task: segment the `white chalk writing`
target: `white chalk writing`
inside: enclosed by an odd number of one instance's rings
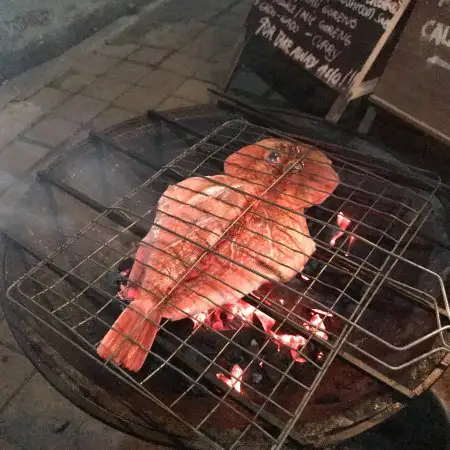
[[[351,49],[357,38],[368,45],[375,45],[377,39],[372,29],[367,30],[366,40],[366,26],[386,30],[391,22],[393,15],[399,11],[403,0],[254,0],[254,34],[263,38],[282,53],[312,72],[329,86],[339,89],[346,88],[353,83],[357,73],[356,68],[361,67],[359,45],[353,57]],[[437,0],[444,2],[450,2],[450,0]],[[370,20],[373,25],[367,24]]]
[[[303,8],[300,8],[297,12],[295,18],[301,20],[307,24],[308,26],[312,26],[312,25],[316,20],[316,15],[308,11]]]
[[[316,57],[310,52],[304,49],[300,46],[297,46],[290,54],[289,56],[294,60],[301,63],[305,66],[306,69],[310,70],[314,68],[319,62],[319,59]]]
[[[286,16],[280,16],[280,21],[282,25],[284,25],[287,29],[293,33],[297,33],[300,29],[300,27],[297,23],[292,17]]]
[[[274,43],[274,47],[276,48],[280,48],[284,53],[289,54],[293,45],[293,40],[288,37],[283,30],[279,30],[276,38]]]
[[[399,9],[399,2],[394,0],[395,1],[389,0],[366,0],[365,3],[370,6],[380,9],[384,11],[389,11],[393,16]]]
[[[257,6],[258,6],[259,10],[265,14],[267,16],[273,19],[274,18],[277,16],[277,13],[271,3],[267,2],[263,2],[259,3],[259,2],[254,4]]]
[[[335,9],[328,5],[325,5],[321,10],[323,14],[331,18],[338,23],[347,26],[352,29],[356,28],[358,24],[358,18],[351,17],[346,14]]]
[[[277,27],[271,22],[269,17],[264,17],[260,19],[259,26],[255,32],[255,35],[260,35],[271,42],[273,42],[274,47],[280,49],[285,54],[294,60],[303,64],[306,69],[310,70],[316,66],[319,62],[319,59],[310,52],[304,49],[300,46],[293,47],[294,43],[292,39],[288,36],[284,30],[279,29],[277,33]]]
[[[436,55],[432,56],[434,57],[429,57],[427,60],[428,63],[431,64],[438,66],[447,70],[450,70],[450,63],[449,63],[438,56]]]
[[[313,8],[318,8],[323,5],[324,0],[308,0],[303,0],[302,3],[307,5]],[[327,0],[325,0],[325,1],[329,1]]]
[[[350,45],[352,41],[352,37],[350,33],[338,27],[321,20],[318,25],[318,26],[321,31],[337,41],[342,42],[346,47]]]
[[[281,0],[273,0],[273,4],[274,3],[282,8],[287,12],[291,14],[294,14],[297,7],[297,6],[295,1]]]
[[[362,17],[369,19],[371,19],[374,17],[376,10],[374,7],[368,7],[357,0],[335,0],[337,1],[342,5],[350,9],[358,14]]]
[[[421,38],[426,41],[435,45],[436,46],[441,46],[450,47],[450,25],[445,24],[432,19],[426,22],[422,27],[421,32]]]
[[[330,63],[334,61],[341,52],[337,50],[336,46],[332,43],[325,39],[321,35],[317,35],[312,38],[312,42],[313,46],[319,50],[323,51],[325,56],[325,60]]]
[[[386,17],[383,13],[379,13],[377,17],[374,20],[374,22],[380,24],[384,30],[387,30],[392,19],[392,17]]]
[[[256,36],[261,35],[265,38],[271,41],[273,40],[274,35],[276,31],[276,26],[272,24],[269,17],[263,17],[260,21],[260,25],[258,28],[255,33]]]
[[[316,69],[317,76],[331,86],[334,87],[346,85],[350,85],[357,74],[357,70],[349,70],[346,75],[343,75],[339,68],[334,68],[326,64],[324,64]]]

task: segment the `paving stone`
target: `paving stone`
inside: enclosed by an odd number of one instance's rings
[[[159,92],[155,90],[149,90],[137,86],[132,88],[114,101],[114,104],[125,109],[141,113],[145,113],[149,109],[155,108],[169,95],[165,92]]]
[[[116,124],[130,119],[136,115],[135,113],[120,108],[114,107],[110,107],[104,111],[98,116],[94,120],[92,124],[95,129],[99,130],[103,130],[112,126]]]
[[[37,106],[28,102],[19,102],[17,103],[12,103],[6,106],[0,113],[0,149],[3,148],[40,117],[42,113],[41,109]]]
[[[61,105],[61,106],[54,110],[55,115],[74,122],[82,123],[86,123],[90,121],[104,109],[107,105],[107,103],[79,94],[77,94]]]
[[[238,13],[240,14],[233,14],[227,13],[214,20],[214,26],[223,28],[227,28],[233,30],[239,30],[244,28],[244,24],[246,16],[246,14]]]
[[[138,45],[134,44],[112,45],[106,44],[96,51],[99,53],[109,56],[117,58],[124,58],[134,52],[138,47]]]
[[[242,34],[242,31],[238,30],[233,30],[226,27],[218,26],[213,25],[209,27],[205,32],[211,33],[212,39],[216,42],[221,43],[221,45],[226,46],[234,46],[239,38]]]
[[[233,31],[219,27],[211,26],[206,29],[196,38],[192,42],[188,42],[181,50],[183,52],[191,55],[200,57],[204,59],[208,59],[219,53],[225,46],[234,45],[238,35]]]
[[[83,448],[78,445],[78,433],[82,424],[91,419],[84,413],[73,405],[61,395],[40,375],[36,373],[26,385],[11,401],[0,417],[0,435],[5,439],[25,449],[68,449]],[[20,367],[16,367],[14,372],[11,371],[12,355],[6,368],[10,373],[15,373],[15,379],[21,375]],[[20,364],[25,358],[18,354],[14,358],[20,358]],[[27,365],[23,367],[23,372],[26,372]],[[14,378],[2,376],[1,384],[4,378]]]
[[[201,35],[191,42],[182,47],[181,51],[187,54],[205,59],[209,59],[214,55],[222,48],[222,44],[218,43],[211,39],[206,39]]]
[[[7,319],[3,319],[0,323],[0,344],[2,344],[6,347],[20,351],[19,348],[18,344],[14,337],[6,320]]]
[[[4,171],[0,166],[0,193],[3,194],[6,189],[7,189],[17,180],[15,176],[14,177],[11,173]],[[3,314],[4,313],[0,312],[0,319],[3,318]]]
[[[124,450],[154,450],[163,449],[164,447],[144,442],[135,438],[126,436],[126,435],[96,420],[89,420],[82,424],[78,433],[78,448],[84,450],[90,449],[94,450],[99,449]]]
[[[9,442],[1,438],[0,439],[0,448],[3,450],[21,450],[20,447],[16,446],[16,445]]]
[[[191,101],[202,104],[206,104],[211,102],[211,98],[209,92],[206,90],[212,85],[196,80],[192,79],[188,79],[179,89],[174,92],[174,96],[184,98]]]
[[[91,75],[77,73],[71,70],[66,73],[62,76],[55,80],[52,84],[55,88],[70,92],[75,93],[79,92],[83,87],[95,80],[95,76]]]
[[[217,85],[221,85],[227,74],[229,70],[229,65],[224,71],[223,64],[216,62],[208,61],[203,64],[198,66],[193,77],[199,80],[204,81]]]
[[[111,57],[97,53],[88,53],[81,58],[74,64],[74,69],[80,73],[91,75],[100,75],[105,73],[118,64],[120,61],[119,59]]]
[[[45,112],[48,112],[60,104],[67,99],[70,94],[67,92],[50,87],[46,87],[29,99],[30,102],[39,107]]]
[[[25,356],[2,345],[0,345],[0,408],[2,408],[5,404],[14,394],[18,392],[25,382],[30,377],[34,370],[33,366]],[[1,430],[0,432],[0,436],[7,438],[7,437]],[[0,417],[0,431],[3,425]]]
[[[184,22],[166,23],[160,27],[153,29],[145,35],[145,41],[146,43],[155,47],[170,49],[176,49],[182,46],[186,43],[192,40],[202,31],[207,27],[204,23],[196,21],[188,21]]]
[[[124,92],[131,87],[131,85],[120,80],[104,77],[100,77],[102,78],[98,78],[83,89],[81,93],[89,97],[92,97],[108,102],[112,101]]]
[[[160,70],[156,70],[147,76],[141,79],[138,83],[140,86],[160,92],[166,92],[166,95],[169,95],[180,86],[186,80],[185,76],[180,74],[161,69]]]
[[[196,103],[186,99],[173,96],[171,96],[165,100],[158,106],[158,110],[167,110],[180,108],[194,106],[198,104]]]
[[[131,60],[140,63],[144,65],[152,66],[156,66],[165,58],[166,58],[171,51],[170,49],[166,49],[149,47],[143,47],[130,55],[129,58]]]
[[[242,15],[246,16],[249,12],[253,2],[253,0],[247,0],[241,2],[232,8],[230,11],[231,14]]]
[[[37,144],[33,144],[20,140],[15,140],[0,153],[0,166],[2,170],[11,174],[14,176],[18,176],[26,172],[48,153],[49,148]]]
[[[231,69],[230,65],[234,57],[235,57],[236,51],[235,47],[231,46],[227,46],[220,49],[211,59],[213,61],[221,64],[229,70],[231,70]]]
[[[24,135],[28,138],[34,141],[41,143],[50,147],[55,147],[59,145],[71,136],[75,134],[79,127],[79,125],[77,124],[58,117],[48,117],[36,125]]]
[[[151,73],[152,69],[141,65],[126,61],[115,67],[112,71],[108,72],[107,76],[111,78],[118,79],[122,81],[131,83],[135,83],[145,76]]]
[[[187,76],[193,76],[199,69],[199,67],[204,67],[207,62],[203,59],[198,58],[193,56],[178,52],[169,57],[164,61],[162,63],[160,67],[163,69],[169,70]]]

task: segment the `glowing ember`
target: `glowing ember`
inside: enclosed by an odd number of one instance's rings
[[[216,376],[217,378],[240,393],[241,393],[242,389],[241,384],[243,372],[244,372],[242,368],[237,364],[235,364],[232,368],[230,373],[231,373],[232,378],[228,378],[225,374],[221,373],[217,373]]]
[[[300,335],[292,335],[284,334],[278,335],[272,332],[272,338],[278,345],[278,350],[279,352],[282,344],[291,348],[290,352],[291,356],[294,360],[294,361],[302,363],[306,362],[306,360],[298,354],[299,347],[303,347],[306,343],[306,339]]]
[[[263,312],[259,310],[255,310],[255,316],[258,318],[262,325],[264,330],[268,335],[272,334],[272,329],[275,325],[276,323],[275,319],[274,319]]]
[[[306,329],[310,331],[318,337],[324,340],[328,340],[328,335],[323,331],[318,331],[321,330],[326,330],[326,328],[324,324],[324,317],[322,318],[320,314],[314,314],[309,321],[311,323],[303,323],[303,325]]]
[[[338,239],[342,237],[347,229],[351,223],[351,220],[347,217],[345,216],[343,212],[339,212],[337,216],[336,222],[340,229],[340,230],[336,231],[330,241],[330,245],[333,246],[335,245]],[[355,239],[350,238],[348,250],[349,250],[351,245]]]
[[[208,326],[217,331],[222,331],[231,329],[231,324],[234,319],[238,318],[247,323],[253,323],[255,316],[260,322],[265,332],[269,337],[278,347],[279,352],[282,346],[288,347],[293,360],[300,363],[305,363],[306,359],[299,355],[299,351],[306,345],[307,339],[301,335],[281,334],[275,333],[273,330],[276,324],[276,320],[243,300],[239,300],[236,304],[216,308],[212,311],[206,311],[196,315],[191,318],[194,323],[194,331],[203,325]],[[303,326],[312,333],[324,340],[329,340],[324,323],[325,318],[333,316],[329,312],[318,309],[312,309],[313,314],[309,322],[303,323]],[[239,392],[241,388],[240,381],[242,374],[242,369],[236,364],[232,369],[232,374],[237,380],[228,378],[222,373],[217,374],[218,378]],[[318,359],[323,358],[323,352],[317,355]],[[252,341],[251,345],[257,345],[256,341]],[[263,365],[261,360],[259,366]]]

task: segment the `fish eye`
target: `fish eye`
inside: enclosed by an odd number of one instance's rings
[[[268,154],[266,159],[271,163],[278,163],[280,159],[280,155],[278,152],[274,151],[273,151]]]

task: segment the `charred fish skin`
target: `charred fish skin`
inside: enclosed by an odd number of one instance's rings
[[[322,203],[337,187],[339,179],[326,155],[320,150],[279,139],[269,138],[243,148],[225,159],[223,175],[190,178],[168,188],[161,197],[154,225],[139,246],[128,282],[121,294],[132,300],[102,340],[96,352],[104,359],[109,359],[131,371],[138,371],[144,363],[158,330],[161,319],[179,320],[216,307],[235,303],[268,281],[287,282],[302,270],[315,250],[315,245],[309,234],[304,211],[308,207]]]

